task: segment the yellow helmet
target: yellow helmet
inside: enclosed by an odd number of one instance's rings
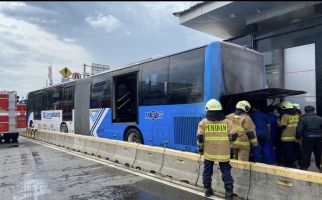
[[[283,101],[280,106],[282,110],[283,109],[290,109],[294,108],[292,103],[288,101]]]
[[[211,99],[206,103],[205,110],[208,111],[218,111],[222,110],[222,106],[220,102],[215,99]]]
[[[301,108],[299,104],[295,103],[293,103],[293,107],[296,109],[300,110]]]
[[[243,110],[246,112],[248,112],[251,108],[251,106],[248,101],[244,100],[241,100],[243,101],[239,101],[236,105],[236,108]]]

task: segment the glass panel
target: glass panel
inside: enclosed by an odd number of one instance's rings
[[[74,107],[74,98],[73,100],[75,86],[67,86],[69,87],[64,87],[63,92],[63,104],[62,108],[63,114],[63,121],[71,121],[72,119],[72,111]]]
[[[282,88],[283,86],[283,77],[281,76],[282,72],[282,55],[280,50],[278,49],[270,51],[264,52],[263,53],[264,57],[264,61],[266,73],[267,83],[269,88]]]
[[[170,57],[170,69],[169,98],[169,103],[172,104],[198,103],[203,101],[204,76],[204,48],[201,48],[175,55]]]
[[[158,105],[167,104],[167,91],[168,73],[169,57],[150,62],[143,65],[143,69],[141,82],[142,90],[141,95],[142,93],[142,105]]]
[[[110,74],[104,74],[102,75],[101,75],[93,77],[91,87],[90,107],[91,109],[98,108],[106,108],[110,107],[111,103],[111,93],[110,89],[111,85],[111,81]]]
[[[284,88],[284,73],[283,75],[284,68],[283,64],[284,56],[284,49],[314,43],[314,32],[313,28],[309,28],[311,29],[302,30],[283,34],[278,36],[261,39],[256,41],[257,51],[264,53],[264,57],[267,77],[267,83],[270,88],[278,87],[280,88]]]
[[[247,35],[237,38],[226,40],[228,42],[242,46],[246,47],[251,49],[252,47],[252,41],[253,39],[251,34]]]
[[[36,92],[35,95],[35,106],[34,119],[37,120],[41,120],[41,115],[42,99],[42,93],[43,93],[41,90],[40,92]]]
[[[224,86],[223,95],[228,95],[246,92],[265,88],[266,84],[265,81],[263,61],[263,56],[257,52],[229,43],[221,43],[221,51],[222,65]]]
[[[63,90],[61,86],[55,86],[57,87],[53,87],[52,90],[53,90],[51,94],[52,96],[52,109],[55,110],[61,110],[62,104],[62,96]]]
[[[34,108],[35,103],[35,99],[33,91],[32,93],[30,93],[28,94],[27,105],[27,110],[30,114],[30,112],[34,112],[35,110],[35,106]]]

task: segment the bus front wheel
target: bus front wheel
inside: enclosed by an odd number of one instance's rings
[[[68,128],[66,124],[61,124],[60,128],[60,132],[67,133],[68,133]]]
[[[131,128],[126,132],[126,137],[125,137],[127,142],[130,142],[142,144],[143,142],[141,135],[137,129]]]

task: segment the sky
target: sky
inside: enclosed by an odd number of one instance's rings
[[[66,67],[73,72],[83,73],[83,64],[91,65],[93,63],[108,65],[113,69],[119,68],[127,64],[150,58],[167,55],[201,46],[220,39],[215,37],[183,26],[179,24],[179,18],[175,17],[172,13],[185,10],[199,2],[193,2],[0,2],[0,90],[16,90],[19,96],[25,97],[28,92],[46,87],[48,79],[48,66],[52,66],[54,84],[61,82],[60,70]]]

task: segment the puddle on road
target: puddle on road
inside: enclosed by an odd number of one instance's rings
[[[28,199],[30,198],[36,200],[40,200],[42,195],[52,193],[53,189],[48,179],[48,175],[44,169],[42,160],[38,152],[32,152],[32,156],[26,153],[22,153],[20,156],[20,164],[25,171],[21,171],[21,176],[20,180],[17,185],[13,188],[14,193],[13,194],[13,200],[19,200]],[[36,169],[31,169],[33,162],[35,163]]]
[[[187,200],[191,199],[195,200],[204,199],[203,197],[187,192],[132,174],[113,168],[79,158],[78,157],[55,151],[45,151],[41,148],[35,148],[28,143],[26,143],[24,148],[16,155],[21,157],[12,157],[11,160],[16,159],[15,163],[21,166],[15,166],[11,173],[12,177],[8,176],[3,178],[4,186],[0,191],[5,195],[1,198],[19,200],[28,199],[39,200],[46,199],[78,199],[83,200],[87,199],[134,200],[172,200],[183,199]]]

